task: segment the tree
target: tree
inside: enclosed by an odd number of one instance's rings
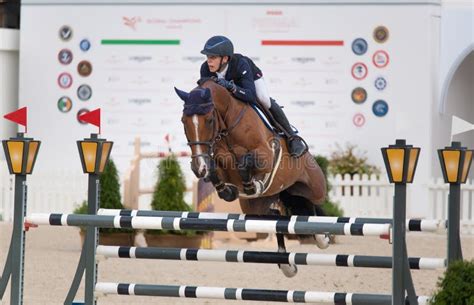
[[[158,181],[155,188],[151,205],[153,210],[172,211],[192,211],[188,204],[184,200],[184,193],[186,189],[185,179],[175,155],[170,156],[161,160],[158,166]]]

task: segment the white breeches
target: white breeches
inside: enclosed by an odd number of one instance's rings
[[[264,80],[263,77],[262,77],[254,81],[255,85],[257,98],[257,102],[267,110],[271,107],[270,95],[269,94]]]

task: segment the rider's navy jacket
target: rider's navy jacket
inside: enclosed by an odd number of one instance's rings
[[[225,77],[227,81],[233,80],[237,88],[233,95],[240,100],[250,103],[256,102],[256,90],[254,81],[262,76],[262,73],[258,67],[248,58],[240,54],[234,54],[228,64],[228,68]],[[217,74],[210,72],[207,62],[204,62],[201,66],[200,74],[201,78],[208,77],[217,77]]]

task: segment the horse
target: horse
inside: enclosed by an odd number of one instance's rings
[[[212,79],[203,79],[197,82],[199,86],[188,92],[175,88],[177,95],[184,101],[182,121],[188,144],[192,151],[191,168],[196,177],[212,182],[220,198],[230,202],[238,198],[243,213],[257,215],[324,215],[321,207],[326,195],[326,181],[322,170],[308,151],[298,158],[290,156],[284,138],[274,131],[267,128],[255,110],[248,104],[233,97],[228,90],[219,85]],[[330,240],[323,234],[309,237],[319,248],[327,248]],[[279,266],[286,276],[291,277],[297,274],[296,264]],[[283,234],[277,234],[278,252],[286,252]],[[296,236],[301,240],[308,242],[307,236]]]

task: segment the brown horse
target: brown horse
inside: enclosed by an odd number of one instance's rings
[[[326,187],[324,174],[309,152],[296,159],[289,154],[283,138],[275,132],[268,129],[251,106],[236,99],[224,88],[217,84],[211,78],[199,81],[200,86],[188,93],[175,88],[178,95],[185,102],[182,119],[186,136],[192,151],[191,167],[196,176],[212,182],[221,198],[228,201],[239,199],[242,210],[245,214],[264,215],[272,214],[299,215],[323,215],[322,210],[319,206],[325,198]],[[321,248],[327,247],[328,239],[320,236],[310,237]],[[297,272],[296,266],[280,266],[285,275],[292,276]],[[286,251],[282,234],[276,234],[280,252]]]

